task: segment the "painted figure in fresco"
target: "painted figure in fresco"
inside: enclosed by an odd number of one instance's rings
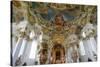
[[[62,14],[57,14],[55,17],[55,21],[54,22],[55,28],[57,31],[61,31],[64,25],[64,19]]]

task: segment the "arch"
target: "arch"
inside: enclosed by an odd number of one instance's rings
[[[50,63],[55,64],[61,63],[65,63],[65,49],[63,45],[59,44],[54,44],[54,46],[52,48],[51,52]]]

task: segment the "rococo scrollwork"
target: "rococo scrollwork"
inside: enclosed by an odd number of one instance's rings
[[[97,6],[89,5],[82,5],[68,4],[50,3],[36,2],[18,1],[12,1],[12,19],[11,17],[12,23],[11,21],[12,27],[12,33],[11,31],[12,37],[12,50],[13,48],[12,55],[12,65],[16,66],[23,65],[28,65],[51,64],[68,63],[81,62],[96,61],[97,59],[97,19]]]

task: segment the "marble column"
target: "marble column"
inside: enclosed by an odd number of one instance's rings
[[[13,64],[14,66],[17,59],[18,59],[18,55],[20,51],[21,45],[22,47],[23,38],[19,38],[14,49],[12,54],[13,58]]]
[[[83,41],[84,45],[86,54],[86,58],[89,58],[86,60],[91,59],[93,61],[95,61],[94,55],[92,50],[91,47],[90,40],[85,40]]]
[[[96,56],[97,54],[97,46],[96,41],[94,37],[90,37],[89,41],[90,40],[91,49]]]
[[[30,41],[26,39],[26,43],[25,43],[22,55],[22,63],[23,65],[26,61],[27,64],[27,60],[30,58],[28,58],[30,51],[31,45]]]
[[[80,40],[79,43],[79,49],[80,61],[83,62],[87,62],[88,61],[88,57],[86,55],[85,48],[82,40]]]
[[[67,60],[65,60],[69,63],[72,63],[71,53],[72,51],[72,47],[69,47],[67,53]]]

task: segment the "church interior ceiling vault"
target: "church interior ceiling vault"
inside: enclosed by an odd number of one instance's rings
[[[68,60],[65,59],[66,55],[66,50],[67,52],[69,48],[73,49],[74,51],[72,55],[72,57],[75,61],[76,62],[75,56],[76,57],[78,58],[78,52],[76,51],[76,47],[80,48],[79,44],[80,40],[86,40],[90,37],[92,36],[95,37],[97,36],[96,32],[98,32],[95,30],[90,30],[92,29],[91,24],[89,28],[88,24],[86,27],[85,25],[89,23],[91,23],[95,25],[97,25],[97,6],[90,5],[70,4],[65,4],[59,3],[61,4],[56,3],[52,3],[36,2],[18,1],[12,1],[12,22],[14,22],[16,18],[16,14],[19,13],[18,15],[18,19],[19,17],[21,21],[23,18],[28,20],[29,25],[30,23],[29,29],[32,29],[28,31],[27,32],[28,27],[24,29],[27,30],[23,33],[20,33],[24,35],[23,36],[27,37],[28,42],[29,41],[33,39],[29,39],[29,36],[27,36],[28,33],[32,31],[34,32],[31,34],[35,34],[34,31],[37,32],[37,37],[35,37],[37,40],[38,35],[42,35],[42,41],[38,43],[42,43],[36,47],[39,49],[38,55],[39,54],[41,55],[39,61],[40,59],[40,63],[43,64],[48,63],[48,62],[53,64],[58,63],[64,63]],[[48,55],[52,56],[50,57],[52,58],[48,58]],[[84,35],[84,31],[86,34],[88,35]],[[85,26],[86,28],[86,29],[84,28]],[[34,27],[31,26],[33,25]],[[34,29],[36,30],[31,30]],[[88,34],[87,32],[88,30]],[[92,33],[90,32],[92,31]],[[48,60],[50,61],[47,61]]]

